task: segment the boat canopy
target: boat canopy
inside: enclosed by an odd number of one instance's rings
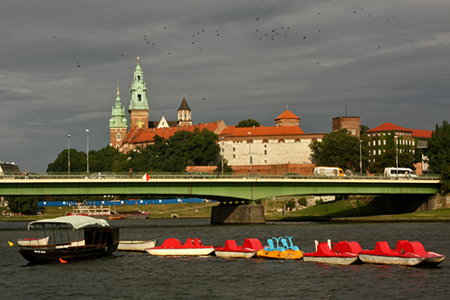
[[[42,225],[47,224],[71,224],[74,230],[78,229],[83,228],[90,225],[99,225],[104,227],[109,226],[108,222],[103,219],[98,219],[86,216],[65,216],[57,218],[40,220],[30,222],[28,226],[28,230],[38,224]]]

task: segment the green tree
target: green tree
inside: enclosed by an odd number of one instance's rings
[[[40,201],[44,201],[46,197],[40,196],[12,196],[8,197],[5,197],[8,202],[8,206],[11,210],[13,212],[17,213],[21,212],[21,213],[30,215],[31,214],[36,214],[38,209],[38,202]]]
[[[346,129],[341,129],[343,130],[333,132],[324,136],[322,141],[314,140],[309,146],[312,151],[311,157],[317,166],[339,167],[345,170],[348,169],[355,171],[360,171],[360,146],[361,148],[363,166],[363,171],[367,167],[368,163],[365,137],[358,138],[350,135]],[[360,142],[361,139],[364,142]]]
[[[228,160],[224,158],[223,161],[223,172],[226,173],[232,173],[233,171],[232,167],[228,165]],[[221,173],[222,171],[222,161],[220,158],[216,165],[216,169],[213,171],[216,172]]]
[[[261,124],[257,121],[253,119],[246,119],[248,120],[243,120],[238,123],[235,127],[237,128],[244,127],[254,127],[252,126],[259,127],[260,125]]]
[[[75,149],[70,149],[70,171],[75,173],[80,172],[86,172],[87,163],[86,162],[86,153],[83,152],[79,152]],[[68,150],[66,149],[61,152],[53,163],[48,164],[47,173],[56,172],[56,173],[63,172],[68,172]]]
[[[447,169],[450,164],[450,125],[447,121],[443,121],[442,127],[437,124],[436,125],[435,131],[432,133],[431,138],[428,142],[428,150],[427,155],[430,168],[433,172],[440,174]]]
[[[448,167],[442,171],[441,176],[441,182],[444,193],[448,193],[450,190],[450,166],[446,166]]]
[[[107,146],[97,151],[95,150],[89,151],[89,168],[90,172],[127,172],[127,155],[112,147]]]

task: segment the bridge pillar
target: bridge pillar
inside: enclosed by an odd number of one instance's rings
[[[249,205],[222,205],[216,206],[212,208],[211,220],[211,224],[264,224],[265,222],[264,207],[261,205],[257,205],[251,204]]]

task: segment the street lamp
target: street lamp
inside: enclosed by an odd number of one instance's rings
[[[70,177],[70,135],[68,135],[68,177]]]
[[[89,129],[86,129],[87,137],[87,175],[89,175]]]
[[[224,161],[224,147],[223,149],[224,144],[223,139],[224,141],[224,137],[222,137],[221,139],[222,141],[221,158],[222,162],[221,160],[221,167],[222,175],[223,177]]]
[[[249,167],[250,175],[250,179],[252,176],[251,169],[252,163],[251,148],[251,132],[248,132],[249,136],[249,155],[250,169]]]
[[[396,168],[397,180],[398,178],[398,145],[397,147],[398,141],[398,136],[394,136],[395,141],[396,153]]]
[[[362,142],[364,141],[360,140],[360,172],[362,176]]]

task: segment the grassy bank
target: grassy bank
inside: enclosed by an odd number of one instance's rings
[[[360,222],[382,222],[405,221],[450,221],[450,209],[443,209],[431,211],[387,215],[379,207],[367,204],[367,202],[359,200],[343,200],[320,203],[305,209],[281,212],[281,208],[285,207],[287,201],[276,201],[270,200],[261,202],[265,209],[266,213],[265,217],[267,221],[320,221],[349,222],[353,221]],[[117,213],[124,211],[142,211],[149,212],[149,218],[172,218],[175,213],[177,217],[184,218],[210,218],[212,207],[219,205],[218,203],[186,203],[182,204],[140,205],[130,205],[118,206],[115,208]],[[65,215],[73,209],[72,207],[47,207],[42,209],[42,215],[32,215],[28,216],[24,215],[20,217],[16,214],[12,217],[0,217],[0,221],[29,221],[39,219],[52,218]],[[114,211],[113,205],[110,211]],[[6,208],[0,208],[1,211]]]
[[[117,213],[125,211],[142,211],[149,212],[149,218],[172,218],[172,214],[176,214],[181,218],[210,218],[212,207],[219,204],[214,202],[210,203],[195,203],[173,204],[145,205],[127,205],[115,206],[110,206],[112,213],[115,209]],[[73,212],[73,207],[50,207],[40,208],[42,215],[23,215],[20,217],[16,214],[11,217],[0,216],[0,221],[28,221],[40,219],[53,218],[66,215],[67,212]],[[0,207],[0,211],[6,209]]]

